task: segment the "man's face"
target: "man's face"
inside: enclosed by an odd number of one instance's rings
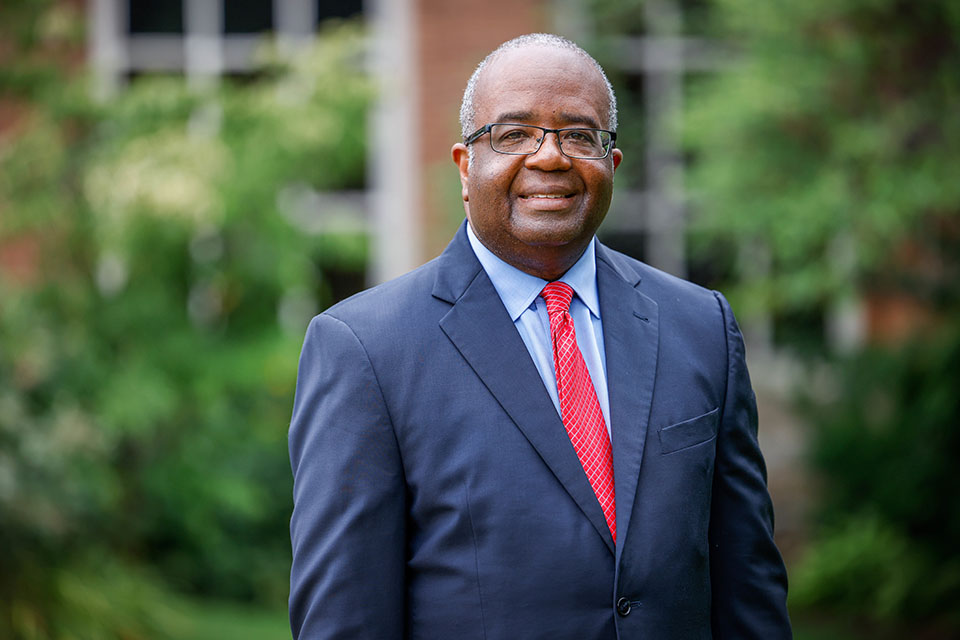
[[[465,211],[475,233],[487,248],[514,267],[550,281],[559,277],[581,256],[609,209],[614,172],[623,156],[616,148],[604,159],[572,159],[561,154],[555,134],[548,134],[538,152],[527,156],[506,155],[492,151],[487,133],[472,144],[473,162],[468,161],[467,148],[461,144],[453,145],[453,157],[460,171]],[[505,52],[487,65],[478,83],[475,101],[475,128],[494,122],[513,122],[559,129],[569,127],[607,128],[609,106],[605,82],[590,63],[573,52],[540,46],[532,46]]]

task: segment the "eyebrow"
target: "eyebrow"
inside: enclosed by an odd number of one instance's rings
[[[560,117],[562,121],[578,124],[582,124],[592,128],[600,128],[599,123],[591,117],[577,114],[573,114],[561,112]]]
[[[516,122],[521,123],[534,121],[534,113],[531,111],[512,111],[500,113],[495,121],[503,123]],[[581,124],[591,128],[600,128],[599,124],[593,118],[583,115],[562,112],[558,115],[562,121],[574,124]]]
[[[529,111],[512,111],[510,112],[504,112],[499,114],[494,122],[521,122],[533,120],[534,116],[533,112]]]

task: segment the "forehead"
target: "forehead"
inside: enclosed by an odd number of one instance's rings
[[[609,108],[609,99],[605,83],[592,63],[574,51],[542,46],[529,46],[503,52],[487,64],[479,81],[474,102],[476,126],[505,119],[527,121],[531,123],[558,127],[567,124],[592,124],[606,128]]]

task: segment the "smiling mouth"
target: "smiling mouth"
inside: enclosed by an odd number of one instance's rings
[[[528,193],[519,196],[519,202],[524,210],[538,214],[549,214],[554,215],[571,210],[577,201],[578,193],[551,193]]]

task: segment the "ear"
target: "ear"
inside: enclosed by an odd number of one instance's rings
[[[611,152],[613,163],[614,171],[619,166],[623,158],[623,152],[618,148],[614,148]]]
[[[452,158],[455,164],[457,164],[460,176],[462,192],[462,198],[465,204],[469,201],[469,197],[468,193],[469,187],[469,149],[462,143],[455,143],[451,150]]]

